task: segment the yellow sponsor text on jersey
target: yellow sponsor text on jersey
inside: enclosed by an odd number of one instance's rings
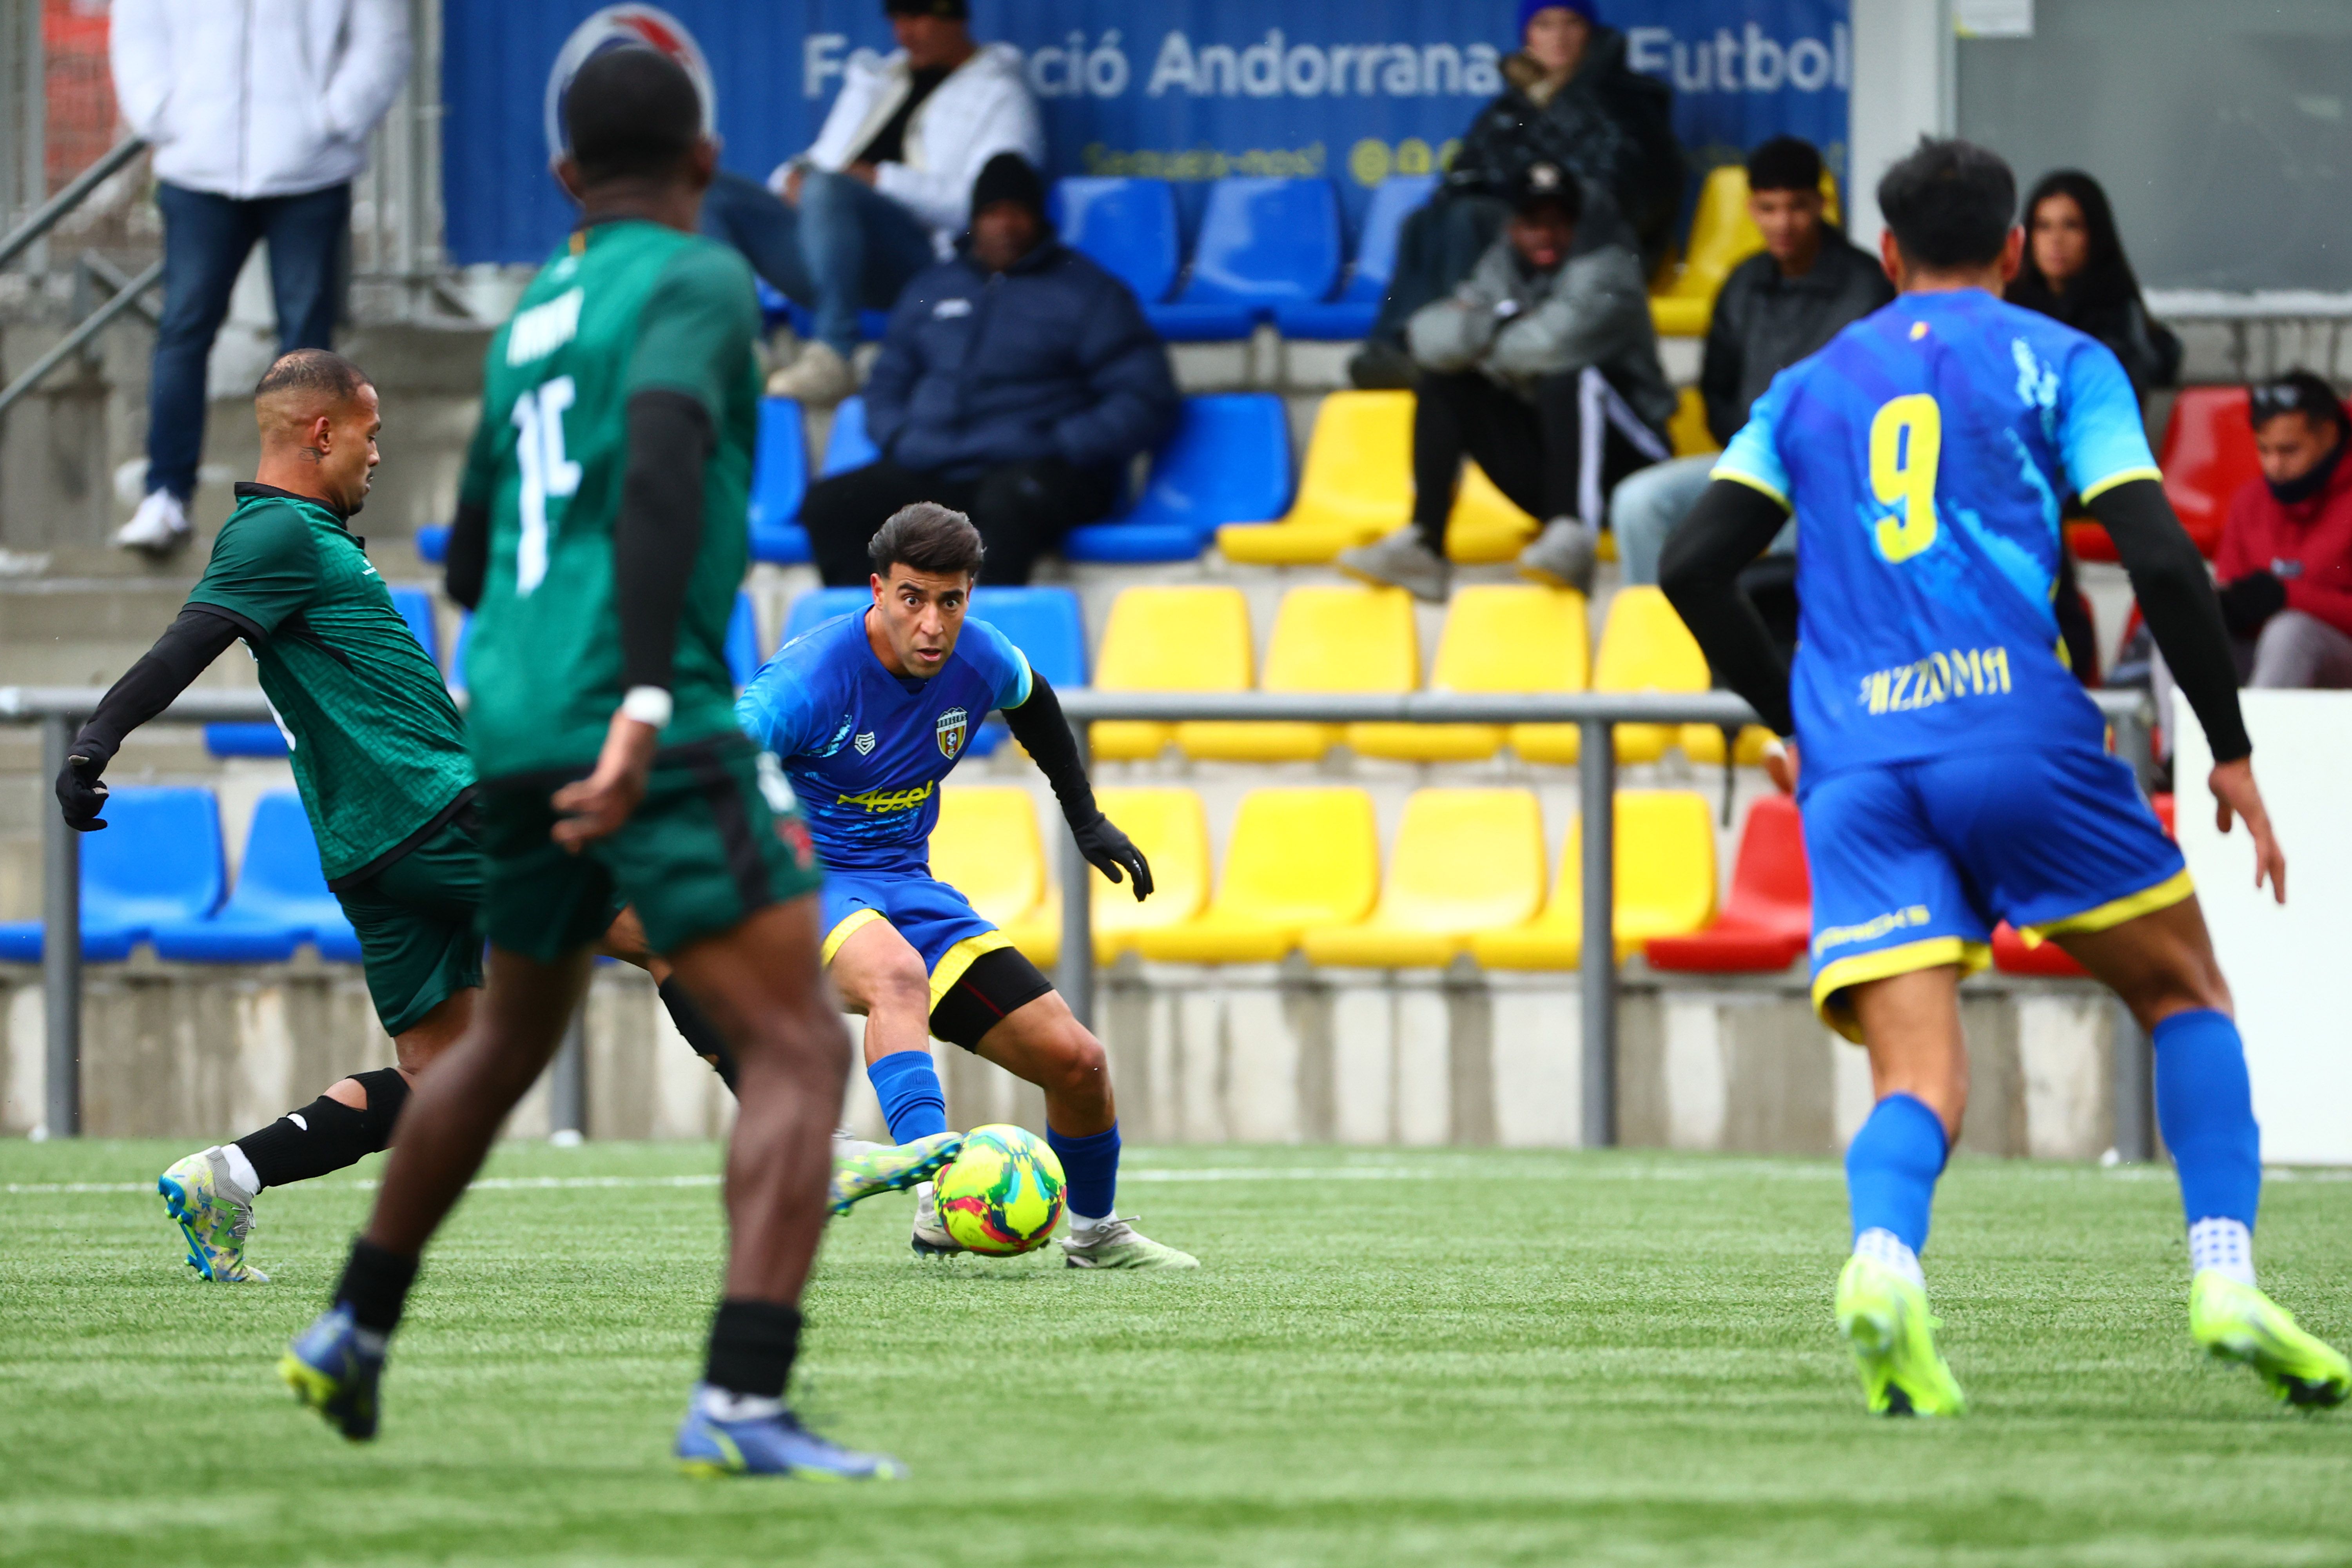
[[[1871,672],[1861,679],[1858,701],[1871,715],[1916,710],[1958,698],[2008,694],[2011,688],[2009,655],[2004,646],[1974,649],[1937,650],[1909,663]]]
[[[917,788],[892,790],[875,790],[854,795],[844,794],[837,796],[836,805],[862,806],[871,814],[895,813],[917,808],[929,799],[936,787],[934,781]]]
[[[1895,931],[1927,925],[1931,916],[1925,905],[1916,905],[1885,913],[1861,924],[1824,928],[1814,940],[1812,949],[1817,956],[1832,947],[1874,941]]]

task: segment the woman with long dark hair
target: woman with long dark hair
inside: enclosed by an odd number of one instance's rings
[[[2135,275],[2123,248],[2110,203],[2096,179],[2078,170],[2059,170],[2044,175],[2027,196],[2021,217],[2028,242],[2022,268],[2006,291],[2008,301],[2053,318],[2100,341],[2116,353],[2138,394],[2173,383],[2182,353],[2178,338],[2148,315]]]

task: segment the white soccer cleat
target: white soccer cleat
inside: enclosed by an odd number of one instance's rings
[[[183,502],[167,490],[158,489],[146,494],[134,514],[114,535],[112,543],[119,549],[138,551],[159,556],[173,553],[192,537],[193,531]]]
[[[1112,1216],[1082,1237],[1075,1229],[1066,1233],[1061,1241],[1066,1266],[1075,1268],[1116,1269],[1191,1269],[1200,1268],[1197,1258],[1179,1249],[1153,1241],[1134,1229],[1130,1219]]]
[[[969,1251],[945,1226],[938,1206],[935,1184],[927,1180],[915,1188],[917,1202],[909,1247],[919,1258],[946,1257]]]

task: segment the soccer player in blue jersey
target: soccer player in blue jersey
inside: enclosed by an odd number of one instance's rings
[[[784,767],[827,875],[821,920],[824,959],[845,1003],[865,1016],[867,1071],[897,1144],[928,1162],[946,1128],[944,1094],[928,1047],[932,1035],[966,1048],[1045,1089],[1048,1141],[1065,1167],[1070,1227],[1061,1245],[1070,1268],[1193,1268],[1193,1257],[1144,1237],[1112,1212],[1120,1143],[1106,1053],[1039,970],[955,889],[929,875],[927,844],[939,813],[939,784],[959,761],[972,730],[995,709],[1047,776],[1083,853],[1114,882],[1129,879],[1139,900],[1152,891],[1149,863],[1097,807],[1072,733],[1051,688],[1001,631],[965,614],[983,554],[980,533],[963,514],[926,501],[892,515],[869,543],[874,604],[789,641],[757,674],[736,706],[741,727]],[[940,1223],[929,1183],[919,1187],[912,1247],[927,1257],[961,1250]],[[896,1173],[887,1152],[843,1163],[835,1178],[836,1210],[863,1194],[866,1165],[886,1180]]]
[[[1838,1282],[1834,1310],[1874,1413],[1958,1415],[1963,1394],[1934,1345],[1921,1264],[1934,1188],[1965,1110],[1969,1079],[1957,987],[1986,962],[1996,921],[2061,946],[2119,994],[2155,1041],[2158,1116],[2179,1173],[2191,1253],[2190,1333],[2210,1353],[2249,1364],[2283,1401],[2337,1405],[2352,1393],[2352,1366],[2256,1289],[2251,1245],[2262,1179],[2258,1131],[2231,1003],[2184,865],[2123,763],[2105,751],[2102,717],[2062,661],[2052,601],[2063,497],[2074,494],[2111,535],[2154,635],[2210,742],[2220,826],[2242,817],[2255,844],[2255,878],[2283,901],[2284,864],[2254,782],[2224,627],[2205,567],[2165,500],[2128,381],[2112,353],[2086,336],[2000,300],[2021,256],[2013,175],[1997,156],[1963,142],[1926,141],[1880,184],[1884,261],[1900,296],[1776,379],[1715,468],[1715,482],[1667,546],[1661,582],[1718,672],[1790,745],[1771,763],[1777,779],[1798,791],[1813,885],[1812,998],[1825,1022],[1868,1049],[1877,1102],[1846,1155],[1854,1249]],[[1734,582],[1795,511],[1801,632],[1792,673]]]

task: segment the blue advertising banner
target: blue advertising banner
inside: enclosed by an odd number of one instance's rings
[[[1233,174],[1331,177],[1352,223],[1370,188],[1391,174],[1433,172],[1484,102],[1500,90],[1499,61],[1517,47],[1509,0],[971,0],[974,37],[1020,47],[1048,131],[1051,174],[1149,174],[1191,185]],[[1629,63],[1675,89],[1675,125],[1696,172],[1738,157],[1759,142],[1784,131],[1814,142],[1843,177],[1852,63],[1848,0],[1601,0],[1602,20],[1625,33]],[[599,8],[595,0],[448,0],[444,28],[445,196],[449,249],[459,263],[540,260],[570,225],[571,209],[549,176],[542,100],[551,68],[569,34]],[[726,166],[758,178],[812,142],[855,55],[894,47],[877,0],[667,0],[663,8],[692,34],[709,67]]]

